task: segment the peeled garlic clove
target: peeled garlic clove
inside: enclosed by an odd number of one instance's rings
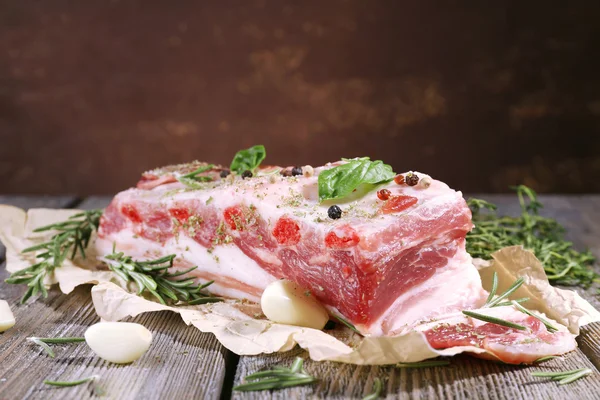
[[[89,327],[84,334],[87,345],[93,350],[95,354],[107,361],[121,364],[130,363],[140,358],[148,349],[152,340],[152,333],[142,325],[136,323],[120,322],[101,322]]]
[[[264,291],[261,298],[261,307],[263,312],[268,319],[274,322],[285,324],[307,327],[317,329],[323,329],[329,318],[328,313],[311,292],[288,280],[278,280],[268,285]]]
[[[9,329],[15,325],[15,318],[6,300],[0,300],[0,332],[3,332]]]

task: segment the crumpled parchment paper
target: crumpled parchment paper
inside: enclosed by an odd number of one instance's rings
[[[264,319],[256,319],[254,315],[261,312],[259,306],[234,300],[197,306],[166,306],[128,292],[119,278],[99,262],[91,250],[84,261],[79,257],[72,261],[68,261],[45,280],[48,285],[58,283],[62,293],[69,293],[78,285],[89,283],[97,284],[92,288],[92,298],[97,313],[104,320],[114,321],[148,312],[167,310],[178,313],[186,324],[191,325],[204,332],[211,332],[227,348],[237,354],[248,355],[288,351],[297,344],[308,351],[311,358],[318,361],[326,360],[367,365],[415,362],[439,356],[449,356],[464,352],[483,353],[483,349],[471,346],[455,347],[443,350],[435,350],[431,348],[421,333],[414,331],[394,337],[361,337],[344,328],[326,331],[274,323]],[[541,312],[564,325],[574,334],[578,333],[580,326],[600,320],[600,313],[575,292],[556,288],[550,286],[540,261],[530,252],[518,245],[495,252],[493,262],[476,262],[486,290],[490,289],[493,270],[499,274],[499,294],[521,276],[525,277],[525,284],[514,294],[514,298],[531,297],[526,306],[530,309]],[[64,220],[79,211],[74,210],[34,209],[27,212],[15,207],[0,205],[0,239],[7,248],[7,271],[13,272],[33,264],[35,260],[31,254],[21,254],[21,250],[51,236],[52,232],[36,233],[32,231],[37,227]],[[88,249],[94,249],[92,242]]]

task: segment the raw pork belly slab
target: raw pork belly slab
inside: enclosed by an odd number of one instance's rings
[[[265,287],[275,279],[288,278],[307,288],[335,315],[346,319],[364,334],[389,335],[401,332],[419,322],[460,310],[480,307],[486,299],[478,274],[465,250],[465,235],[472,227],[470,211],[460,192],[456,192],[440,181],[427,179],[431,185],[410,186],[393,182],[379,186],[392,192],[387,200],[379,200],[376,189],[364,193],[360,189],[342,201],[319,202],[317,176],[323,170],[339,164],[331,164],[314,170],[314,176],[283,177],[273,168],[263,168],[255,177],[244,179],[237,176],[220,177],[221,168],[215,167],[202,175],[212,178],[212,182],[198,184],[198,188],[190,188],[175,179],[205,164],[192,163],[146,172],[136,187],[118,194],[106,210],[101,222],[97,244],[102,254],[110,253],[115,242],[117,249],[135,257],[144,258],[177,253],[176,268],[199,266],[193,273],[200,281],[214,280],[211,290],[214,294],[257,301]],[[335,203],[344,211],[340,219],[328,218],[327,209]]]

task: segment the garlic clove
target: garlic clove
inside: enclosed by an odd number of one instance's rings
[[[0,332],[3,332],[9,329],[15,325],[16,321],[7,301],[5,300],[0,300]]]
[[[261,307],[263,312],[268,319],[274,322],[285,324],[307,327],[317,329],[323,329],[329,318],[327,311],[318,301],[311,292],[288,280],[278,280],[268,285],[264,291],[261,298]]]
[[[120,322],[100,322],[89,327],[84,334],[87,345],[101,358],[110,362],[122,364],[130,363],[140,358],[148,349],[152,341],[152,333],[142,325],[136,323]]]

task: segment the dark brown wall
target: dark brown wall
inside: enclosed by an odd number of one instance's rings
[[[352,0],[346,1],[53,1],[0,1],[0,193],[111,193],[134,184],[141,171],[160,165],[198,159],[227,164],[237,149],[257,143],[265,143],[271,164],[319,164],[342,157],[367,155],[387,161],[399,171],[411,169],[424,171],[465,191],[503,191],[511,184],[523,182],[545,192],[600,192],[600,46],[600,7],[593,2],[497,2],[479,1],[421,2]]]

